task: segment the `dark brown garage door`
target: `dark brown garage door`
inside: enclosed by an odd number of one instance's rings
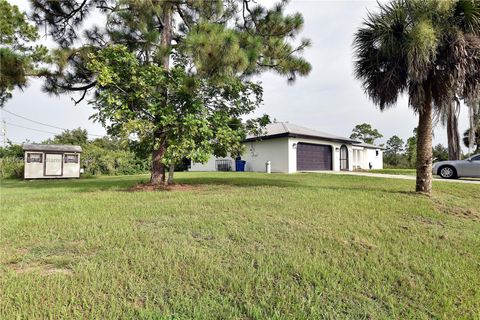
[[[297,171],[322,170],[332,170],[332,150],[331,146],[302,143],[297,143]]]

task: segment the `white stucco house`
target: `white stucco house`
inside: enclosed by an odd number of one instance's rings
[[[24,179],[41,179],[64,178],[80,178],[80,156],[82,152],[82,148],[80,146],[68,145],[53,145],[31,144],[23,144],[25,168],[24,171]]]
[[[267,160],[271,162],[271,172],[288,173],[331,170],[336,171],[352,171],[358,169],[383,169],[383,148],[378,146],[364,143],[347,138],[284,122],[268,124],[260,136],[249,136],[244,142],[247,151],[240,157],[246,161],[245,171],[256,172],[265,172]],[[218,158],[213,156],[205,163],[192,163],[190,171],[235,171],[235,159],[230,157]]]

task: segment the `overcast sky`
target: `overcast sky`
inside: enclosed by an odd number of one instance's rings
[[[369,123],[385,136],[377,142],[382,143],[394,134],[406,140],[411,135],[418,119],[408,107],[406,98],[401,99],[396,106],[381,113],[363,92],[360,82],[353,77],[352,47],[353,35],[370,9],[374,11],[377,7],[376,1],[305,1],[296,0],[289,5],[289,11],[297,11],[303,13],[305,24],[301,36],[311,39],[312,45],[304,54],[313,67],[312,71],[308,77],[299,79],[292,85],[287,84],[286,79],[272,73],[263,74],[259,79],[264,85],[264,104],[256,114],[266,113],[279,121],[285,121],[338,135],[349,136],[353,127],[364,122]],[[88,119],[92,112],[91,108],[85,101],[75,106],[70,96],[53,97],[41,92],[41,81],[31,81],[29,87],[23,91],[15,91],[13,99],[7,102],[5,109],[40,122],[64,128],[85,127],[91,134],[104,134],[105,130],[101,126]],[[28,140],[35,142],[39,142],[53,136],[53,134],[15,127],[16,125],[53,132],[62,131],[26,121],[2,111],[2,117],[7,123],[7,138],[18,143]],[[439,126],[435,130],[434,142],[446,145],[446,131]],[[460,126],[461,133],[468,128],[467,109],[462,107]],[[28,10],[28,0],[9,0],[24,10]]]

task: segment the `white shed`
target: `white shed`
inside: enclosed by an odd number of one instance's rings
[[[64,178],[80,178],[80,155],[83,149],[79,146],[71,145],[54,145],[32,144],[23,144],[25,168],[24,171],[24,179],[41,179]]]
[[[262,135],[249,137],[243,142],[247,150],[241,157],[246,163],[245,171],[264,172],[266,161],[271,161],[271,171],[287,173],[330,170],[335,171],[351,171],[361,169],[383,169],[383,147],[367,144],[351,139],[303,127],[294,124],[278,122],[267,125]],[[235,161],[231,157],[219,158],[213,156],[205,163],[192,163],[190,171],[235,171]]]

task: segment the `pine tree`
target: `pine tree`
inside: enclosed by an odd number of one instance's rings
[[[23,89],[26,85],[30,76],[39,76],[45,71],[40,68],[41,64],[48,61],[47,48],[41,45],[34,45],[35,41],[39,38],[38,32],[36,27],[28,22],[25,14],[19,10],[17,6],[9,4],[6,0],[0,0],[0,99],[0,106],[1,108],[12,95],[12,91],[17,88]]]
[[[186,156],[203,160],[208,152],[238,151],[240,143],[247,130],[256,127],[254,121],[246,125],[239,120],[259,106],[262,100],[261,86],[250,81],[253,76],[269,69],[287,77],[288,81],[307,75],[312,67],[300,54],[310,43],[306,39],[293,44],[303,25],[301,14],[285,14],[286,0],[268,9],[249,0],[170,1],[116,0],[67,0],[61,1],[35,0],[33,16],[38,25],[48,24],[50,36],[60,45],[57,51],[58,70],[47,79],[45,88],[55,94],[76,91],[82,92],[81,101],[90,89],[95,91],[94,100],[97,112],[94,118],[102,122],[111,134],[136,135],[150,146],[152,154],[152,171],[151,182],[157,184],[165,180],[165,167]],[[87,26],[82,34],[79,30],[83,23],[97,9],[106,19],[105,27]],[[86,44],[74,47],[82,37]],[[256,122],[266,122],[265,117]]]

